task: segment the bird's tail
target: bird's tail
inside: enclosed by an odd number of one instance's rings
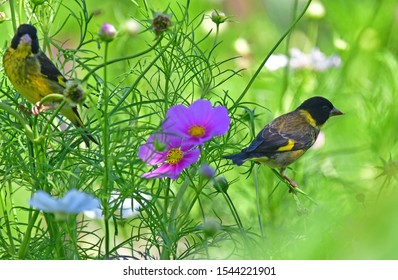
[[[240,153],[224,156],[223,158],[227,159],[231,159],[233,163],[239,166],[243,164],[243,162],[249,159],[249,157],[246,153],[240,152]]]
[[[77,111],[77,107],[70,107],[65,110],[61,110],[61,113],[67,117],[75,126],[76,127],[81,129],[80,133],[87,147],[91,146],[90,145],[90,141],[98,145],[99,144],[97,140],[93,137],[88,130],[83,127],[85,127]]]

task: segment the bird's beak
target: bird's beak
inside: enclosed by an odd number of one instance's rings
[[[343,115],[343,112],[342,112],[336,108],[334,107],[330,112],[329,116],[332,117],[330,116]]]
[[[20,43],[23,44],[30,45],[32,41],[31,37],[27,34],[23,35],[20,39]]]

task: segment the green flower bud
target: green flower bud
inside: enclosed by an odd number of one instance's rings
[[[203,232],[205,237],[207,238],[214,237],[220,230],[221,229],[221,225],[218,220],[212,219],[207,219],[209,220],[205,220],[203,224]]]
[[[216,178],[215,178],[214,182],[214,186],[218,192],[222,192],[226,193],[229,187],[229,185],[227,180],[224,176],[220,176]]]
[[[217,25],[219,25],[225,22],[227,19],[226,15],[223,12],[213,11],[211,15],[211,20]]]
[[[64,94],[67,99],[73,104],[77,104],[81,103],[84,98],[84,90],[82,89],[81,84],[77,81],[69,80],[71,81],[67,81],[65,91],[64,89]]]

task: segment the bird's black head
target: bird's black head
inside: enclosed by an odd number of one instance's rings
[[[34,54],[37,54],[39,51],[39,42],[37,36],[37,32],[36,28],[32,25],[28,24],[21,24],[18,28],[16,33],[13,38],[11,44],[12,49],[16,49],[21,42],[21,39],[27,40],[25,39],[29,38],[30,39],[31,49]]]
[[[336,115],[342,115],[343,113],[339,110],[333,106],[333,105],[330,101],[325,98],[317,96],[309,99],[308,99],[301,104],[296,110],[303,110],[309,113],[314,121],[315,121],[317,126],[321,126],[322,125],[327,121],[329,117]]]

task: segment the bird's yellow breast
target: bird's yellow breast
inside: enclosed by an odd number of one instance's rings
[[[41,73],[40,63],[37,57],[31,53],[29,46],[20,46],[16,49],[9,48],[4,55],[3,60],[3,65],[6,73],[16,90],[26,98],[29,102],[35,103],[41,100],[45,96],[51,93],[59,92],[59,89],[55,88],[53,84]]]

